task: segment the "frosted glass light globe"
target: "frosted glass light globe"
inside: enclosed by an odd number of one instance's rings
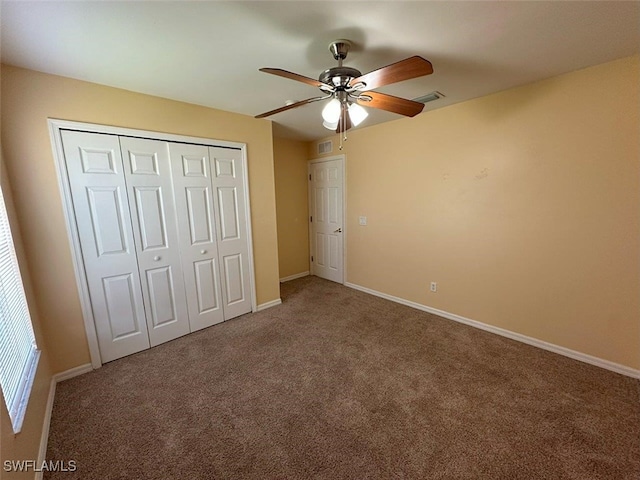
[[[341,104],[339,100],[334,97],[324,108],[322,112],[323,119],[328,123],[333,124],[331,123],[336,123],[339,121],[341,110]]]

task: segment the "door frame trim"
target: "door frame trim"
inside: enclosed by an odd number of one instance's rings
[[[310,267],[309,271],[310,275],[314,275],[314,263],[310,261],[312,242],[312,226],[310,220],[311,192],[309,180],[312,164],[321,163],[331,161],[340,160],[342,169],[342,212],[343,218],[342,253],[342,263],[343,275],[342,284],[346,284],[347,274],[347,223],[346,219],[347,205],[346,187],[347,183],[346,174],[346,154],[337,155],[312,159],[307,162],[308,166],[307,170],[308,210],[307,220],[309,233],[309,259]]]
[[[231,148],[242,151],[242,161],[245,174],[243,180],[246,214],[246,225],[248,249],[249,279],[252,312],[257,312],[253,242],[248,175],[247,147],[246,143],[232,142],[205,138],[126,128],[106,125],[78,122],[49,118],[47,121],[61,199],[66,227],[69,240],[72,260],[92,366],[95,370],[102,366],[98,341],[85,270],[80,245],[79,233],[76,224],[69,180],[62,143],[62,130],[70,130],[158,140],[180,143],[190,143],[207,146]]]

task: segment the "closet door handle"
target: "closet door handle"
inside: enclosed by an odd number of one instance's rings
[[[153,259],[154,261],[158,261],[162,259],[161,258],[160,256],[154,256]]]
[[[203,249],[199,252],[203,255],[207,253],[207,250]]]

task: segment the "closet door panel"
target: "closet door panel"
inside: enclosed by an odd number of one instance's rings
[[[160,327],[166,324],[176,322],[178,318],[174,301],[175,296],[173,293],[175,288],[170,267],[161,267],[156,269],[150,269],[146,271],[148,287],[149,286],[151,312],[151,321],[154,327]]]
[[[180,255],[176,216],[173,199],[171,167],[166,142],[154,140],[126,137],[120,138],[126,182],[130,200],[130,208],[144,300],[147,313],[146,317],[151,347],[190,333],[189,322]]]
[[[140,281],[119,141],[118,136],[82,132],[62,131],[62,140],[74,211],[98,341],[102,361],[107,362],[149,348],[149,343]]]
[[[245,300],[244,290],[245,282],[243,276],[243,257],[239,254],[231,254],[224,257],[225,287],[226,300],[228,305],[232,305]]]
[[[178,214],[182,263],[187,294],[191,332],[222,322],[225,318],[223,308],[215,219],[214,198],[212,193],[211,172],[207,147],[187,144],[170,143],[169,148],[172,165],[176,207]]]
[[[248,235],[246,224],[247,220],[244,190],[244,174],[242,160],[242,154],[240,150],[217,147],[209,147],[209,154],[214,176],[212,180],[215,191],[216,208],[219,214],[216,218],[218,241],[218,249],[224,282],[223,296],[225,319],[229,319],[251,311],[251,286],[249,282]]]
[[[140,247],[142,251],[156,250],[165,248],[169,248],[167,236],[166,221],[162,196],[163,193],[160,187],[156,186],[150,187],[133,187],[135,205],[139,223],[139,230],[141,243]]]
[[[218,268],[216,263],[216,259],[211,259],[207,260],[194,262],[194,267],[196,291],[195,293],[198,305],[197,314],[206,314],[220,309],[219,283],[217,277]]]

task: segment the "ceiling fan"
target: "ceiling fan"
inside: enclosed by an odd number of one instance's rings
[[[362,106],[380,109],[409,117],[413,117],[422,111],[424,104],[419,102],[373,91],[372,90],[383,86],[433,73],[433,68],[429,61],[419,56],[414,56],[378,69],[365,74],[354,68],[342,66],[352,44],[349,40],[341,39],[330,42],[329,49],[338,65],[322,72],[317,80],[278,68],[261,68],[260,71],[305,83],[319,88],[326,95],[302,100],[258,115],[254,118],[262,118],[318,101],[331,99],[323,109],[324,126],[339,133],[344,132],[363,121],[368,114]]]

